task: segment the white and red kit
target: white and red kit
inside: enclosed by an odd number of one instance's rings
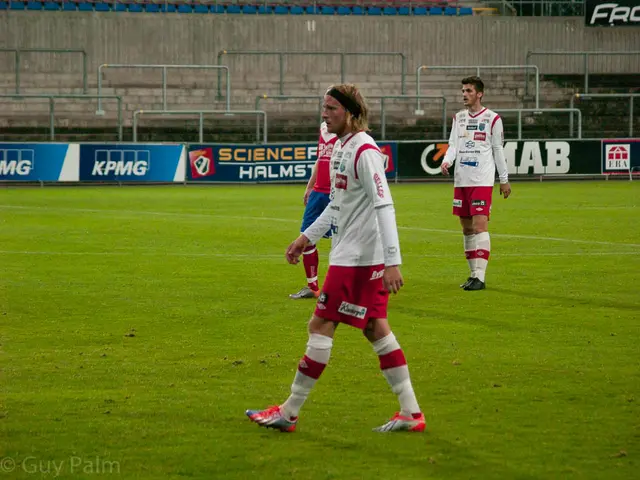
[[[318,301],[315,314],[320,317],[349,324],[364,329],[369,318],[386,318],[388,293],[384,288],[382,281],[385,266],[400,265],[401,259],[393,202],[385,174],[384,158],[374,140],[365,131],[349,134],[336,142],[331,160],[331,201],[320,217],[302,233],[313,243],[317,241],[329,227],[333,230],[329,270]]]
[[[465,109],[454,115],[448,148],[443,163],[451,167],[455,162],[454,183],[454,214],[460,216],[489,215],[491,204],[491,195],[497,170],[500,183],[508,183],[508,171],[503,149],[504,134],[502,121],[499,115],[484,107],[482,110],[474,114]]]

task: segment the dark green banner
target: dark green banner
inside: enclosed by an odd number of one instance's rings
[[[548,141],[507,141],[504,145],[504,151],[510,175],[592,174],[601,174],[601,142],[597,140],[572,140],[566,141],[550,140]],[[398,143],[398,178],[426,178],[440,175],[440,166],[448,147],[447,141],[431,142],[404,142]]]

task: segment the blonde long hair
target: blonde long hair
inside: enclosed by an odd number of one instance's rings
[[[368,106],[365,99],[355,84],[343,83],[345,84],[332,85],[327,91],[327,93],[334,88],[355,102],[360,108],[360,114],[357,118],[348,110],[345,108],[347,116],[346,121],[347,126],[352,132],[363,131],[369,131],[368,120]]]

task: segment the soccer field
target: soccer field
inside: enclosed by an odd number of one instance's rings
[[[377,356],[359,331],[340,326],[329,365],[305,404],[295,434],[261,429],[244,417],[244,409],[265,407],[284,401],[307,340],[306,324],[315,302],[287,298],[304,285],[304,267],[285,264],[284,249],[297,235],[302,212],[303,186],[6,188],[0,190],[0,346],[2,373],[0,403],[0,478],[283,479],[638,479],[640,448],[640,183],[600,182],[513,183],[513,196],[506,201],[494,194],[491,255],[485,292],[462,292],[458,287],[468,274],[458,222],[451,214],[452,184],[392,184],[404,262],[405,289],[390,299],[390,323],[408,359],[414,387],[428,424],[425,434],[383,434],[371,432],[397,410],[397,401],[379,370]],[[321,274],[326,273],[329,241],[320,242]]]

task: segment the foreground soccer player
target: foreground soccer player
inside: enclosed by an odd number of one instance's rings
[[[331,226],[333,236],[328,273],[317,302],[315,311],[308,325],[309,337],[306,353],[299,363],[289,398],[282,404],[262,410],[246,410],[247,416],[257,424],[289,432],[295,431],[300,409],[328,363],[337,326],[342,323],[361,329],[378,356],[382,373],[399,399],[400,409],[388,422],[374,430],[382,432],[393,431],[424,431],[426,424],[415,396],[404,354],[390,328],[387,318],[387,308],[389,292],[397,293],[404,283],[400,270],[401,256],[393,202],[386,179],[383,157],[374,140],[366,133],[368,112],[365,101],[354,85],[342,84],[329,89],[324,98],[323,117],[329,131],[339,137],[331,157],[332,166],[331,201],[320,217],[301,234],[287,249],[286,256],[289,263],[296,264],[307,245],[316,242]]]
[[[500,193],[505,199],[509,197],[511,189],[508,179],[508,171],[503,149],[504,134],[502,120],[496,113],[482,106],[481,102],[484,94],[484,84],[480,78],[475,76],[462,79],[462,92],[465,109],[454,115],[448,148],[440,169],[444,175],[449,175],[449,167],[457,161],[455,172],[453,214],[459,216],[464,236],[464,248],[470,271],[469,277],[460,287],[468,291],[481,290],[485,289],[485,276],[491,248],[488,227],[496,169],[500,180]]]
[[[320,134],[317,147],[317,159],[310,179],[307,185],[303,199],[305,207],[302,223],[301,232],[311,225],[320,215],[329,203],[330,199],[331,180],[330,175],[330,161],[334,145],[337,140],[337,135],[328,132],[326,124],[323,122],[320,129]],[[312,243],[306,246],[303,252],[303,264],[306,276],[307,285],[298,292],[288,296],[293,299],[317,298],[319,294],[318,274],[319,262],[319,256],[316,244]],[[330,238],[332,232],[328,231],[323,237]]]

